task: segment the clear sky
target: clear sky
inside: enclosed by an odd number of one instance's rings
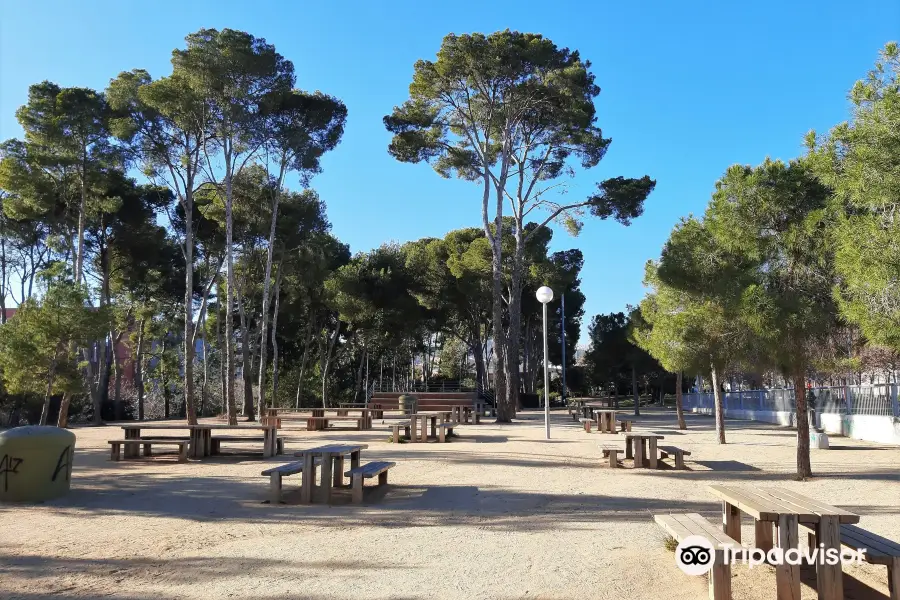
[[[241,29],[266,39],[295,64],[300,89],[319,89],[343,99],[349,110],[344,142],[323,161],[324,172],[312,181],[326,203],[335,234],[358,252],[391,240],[402,242],[480,223],[480,193],[472,184],[442,179],[427,166],[397,163],[386,151],[390,138],[380,119],[405,99],[415,59],[434,57],[445,34],[513,29],[544,34],[558,45],[576,49],[591,62],[602,92],[597,101],[599,123],[613,143],[601,165],[572,179],[568,194],[572,199],[588,195],[596,181],[615,176],[652,176],[658,183],[642,217],[627,229],[613,222],[590,222],[576,239],[557,229],[553,243],[554,250],[578,247],[585,253],[582,287],[587,297],[585,327],[594,313],[620,310],[641,300],[643,263],[657,256],[672,227],[683,214],[702,213],[717,178],[733,163],[757,164],[767,156],[789,159],[803,153],[802,138],[809,129],[824,130],[848,117],[847,89],[870,68],[884,42],[900,39],[900,0],[730,1],[582,1],[382,1],[78,0],[0,0],[0,139],[21,135],[13,113],[26,99],[28,85],[46,79],[62,85],[102,88],[120,71],[145,67],[155,78],[169,73],[171,49],[183,46],[183,36],[202,27]]]

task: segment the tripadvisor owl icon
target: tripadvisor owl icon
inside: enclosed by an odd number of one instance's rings
[[[677,566],[684,572],[689,575],[701,575],[706,573],[712,568],[714,560],[714,550],[713,546],[705,537],[699,536],[688,536],[681,541],[678,545],[675,552],[675,558]]]

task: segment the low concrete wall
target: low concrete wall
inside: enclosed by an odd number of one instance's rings
[[[784,426],[791,426],[794,424],[793,417],[793,413],[789,412],[775,411],[762,411],[748,410],[726,409],[725,414],[726,418],[756,421],[767,422]],[[714,415],[714,409],[703,407],[692,408],[693,412],[699,414]]]
[[[818,425],[829,434],[841,435],[861,440],[879,443],[900,445],[900,420],[890,416],[866,415],[845,415],[830,413],[819,413],[818,418]],[[760,411],[725,409],[726,418],[766,422],[786,426],[791,426],[795,424],[793,412]],[[704,407],[695,407],[691,411],[698,414],[713,415],[715,409]]]

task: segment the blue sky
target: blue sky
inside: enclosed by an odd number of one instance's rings
[[[341,98],[350,110],[344,142],[323,161],[324,172],[312,181],[326,203],[335,234],[359,252],[393,239],[402,242],[480,223],[479,190],[470,184],[441,178],[425,165],[398,164],[385,150],[390,139],[380,119],[405,99],[415,59],[434,57],[444,34],[509,29],[542,33],[561,46],[577,49],[591,62],[602,92],[597,101],[599,124],[614,142],[600,166],[571,180],[568,193],[572,199],[588,195],[596,181],[619,175],[636,177],[648,174],[659,181],[642,217],[626,228],[612,222],[589,222],[577,239],[557,229],[553,249],[582,248],[585,258],[582,287],[587,296],[585,327],[594,313],[620,310],[639,301],[644,292],[641,282],[645,260],[656,258],[673,225],[684,215],[703,212],[716,179],[733,163],[758,163],[767,156],[788,159],[803,153],[802,136],[811,129],[824,130],[848,117],[847,89],[870,68],[884,42],[900,38],[900,3],[896,0],[726,2],[617,1],[553,2],[447,1],[344,2],[185,0],[122,1],[0,0],[0,139],[21,135],[13,113],[26,99],[28,85],[46,79],[65,85],[102,88],[120,71],[144,67],[155,77],[169,73],[171,49],[183,46],[183,36],[202,27],[241,29],[266,39],[295,64],[300,89],[318,89]]]

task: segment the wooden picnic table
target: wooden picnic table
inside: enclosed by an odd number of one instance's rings
[[[648,467],[652,469],[657,468],[658,461],[657,452],[657,442],[665,437],[662,435],[647,431],[632,431],[624,433],[626,439],[625,454],[625,458],[633,458],[635,468],[643,468]]]
[[[190,448],[189,453],[192,458],[202,458],[211,455],[211,438],[212,430],[261,430],[263,434],[263,455],[268,458],[277,454],[277,427],[273,424],[247,424],[243,425],[201,424],[194,425],[182,424],[159,424],[136,422],[121,426],[124,432],[125,439],[141,439],[141,430],[189,430]],[[125,458],[132,458],[137,456],[138,447],[124,448]]]
[[[785,550],[799,547],[798,522],[815,529],[817,542],[823,544],[825,550],[834,548],[840,551],[841,546],[840,525],[858,523],[860,519],[858,515],[786,489],[750,486],[734,486],[712,485],[707,488],[715,496],[722,500],[724,533],[741,542],[741,512],[746,513],[755,519],[755,546],[766,552],[773,547],[773,524],[777,526],[778,546]],[[817,587],[819,600],[843,600],[842,564],[828,565],[820,562],[817,566]],[[778,598],[800,598],[800,582],[799,565],[775,565]]]
[[[349,456],[351,469],[358,467],[360,463],[361,450],[368,448],[368,444],[330,444],[295,452],[294,456],[303,458],[303,466],[301,488],[301,503],[312,503],[314,485],[313,476],[314,459],[321,457],[321,484],[325,503],[331,502],[333,488],[344,486],[344,468],[345,456]]]
[[[616,414],[625,412],[612,409],[595,409],[594,412],[597,422],[598,432],[616,434]]]

